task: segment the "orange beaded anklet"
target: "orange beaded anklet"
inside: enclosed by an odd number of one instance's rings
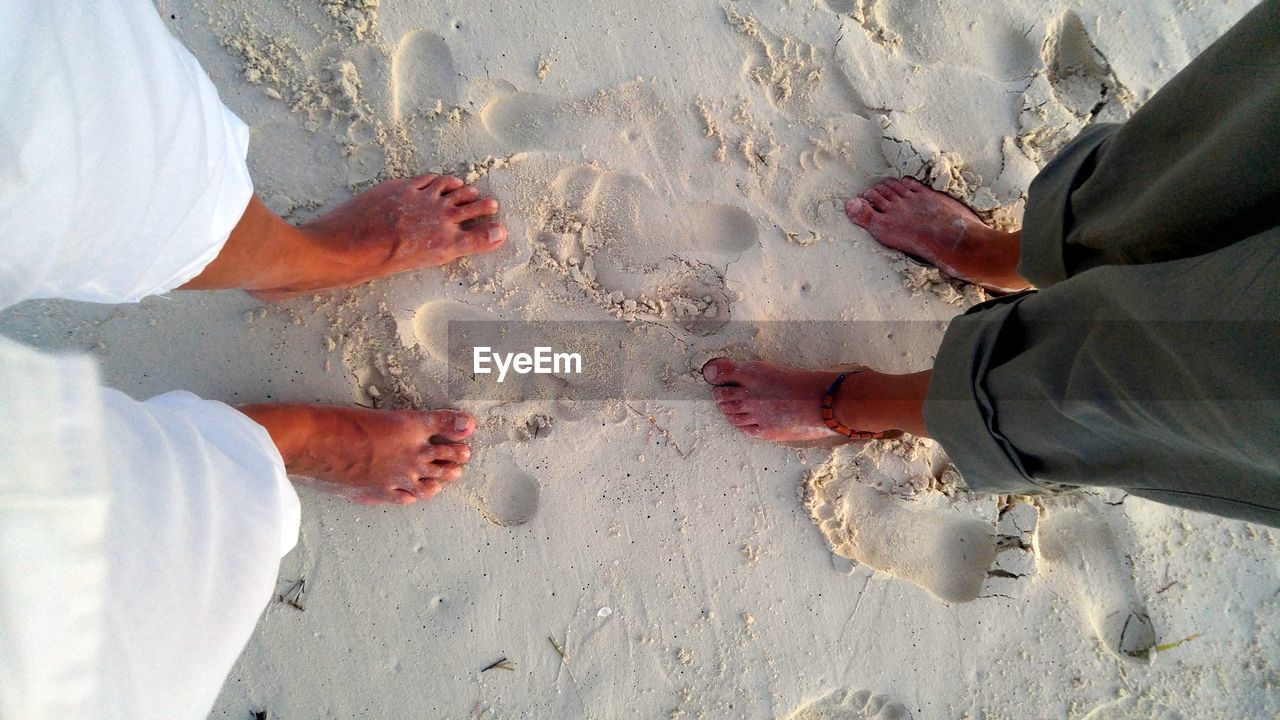
[[[843,381],[849,376],[856,373],[841,373],[832,384],[824,396],[821,404],[822,416],[825,425],[835,432],[855,440],[864,440],[879,439],[889,437],[895,437],[901,433],[894,431],[884,431],[876,432],[857,430],[852,429],[838,421],[835,416],[834,407],[835,395]]]

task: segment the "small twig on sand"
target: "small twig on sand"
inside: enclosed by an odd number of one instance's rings
[[[306,611],[302,603],[302,599],[305,592],[305,578],[299,578],[283,595],[279,596],[279,601],[288,605],[300,611]]]
[[[505,657],[487,666],[480,671],[482,673],[492,669],[500,669],[514,671],[515,667],[514,664]]]
[[[658,424],[654,416],[642,413],[629,403],[626,403],[626,407],[638,416],[645,419],[668,443],[676,452],[681,459],[686,459],[692,452],[694,448],[690,448],[688,452],[682,450],[669,431]]]
[[[563,647],[557,643],[553,636],[549,635],[548,640],[554,649],[564,661],[568,661],[568,657]]]
[[[1157,653],[1168,651],[1178,647],[1185,643],[1196,639],[1201,636],[1201,632],[1196,632],[1182,639],[1158,645],[1141,651],[1137,653],[1129,653],[1133,656],[1144,660],[1149,658],[1150,653],[1154,652]]]

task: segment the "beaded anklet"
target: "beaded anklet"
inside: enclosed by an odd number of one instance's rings
[[[824,395],[821,406],[824,424],[830,429],[837,433],[855,440],[870,440],[896,436],[901,434],[895,431],[884,431],[876,432],[857,430],[852,429],[838,421],[835,416],[834,407],[835,396],[842,382],[849,376],[856,373],[842,373],[838,376]]]

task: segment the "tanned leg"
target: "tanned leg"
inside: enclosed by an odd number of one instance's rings
[[[451,176],[424,175],[416,178],[387,181],[316,220],[296,228],[269,210],[255,195],[217,258],[182,290],[243,289],[262,299],[278,301],[303,293],[346,287],[397,272],[444,264],[462,256],[493,251],[508,238],[504,226],[487,218],[499,212],[497,200],[481,198],[478,190]],[[290,474],[357,502],[407,504],[436,495],[449,482],[458,478],[470,456],[470,448],[461,442],[475,431],[473,418],[459,411],[380,411],[312,405],[249,405],[238,409],[268,430]]]
[[[243,289],[262,299],[278,301],[308,292],[347,287],[398,272],[444,264],[463,256],[489,252],[501,246],[508,236],[504,225],[486,218],[499,212],[499,203],[491,198],[481,198],[478,190],[453,176],[428,175],[387,181],[316,220],[296,228],[269,210],[255,195],[217,258],[181,290]]]
[[[267,429],[283,458],[288,472],[303,481],[364,504],[407,504],[436,495],[449,482],[458,479],[470,457],[470,448],[461,442],[474,432],[474,421],[468,414],[455,410],[417,411],[381,411],[313,405],[264,404],[239,407],[240,411]]]

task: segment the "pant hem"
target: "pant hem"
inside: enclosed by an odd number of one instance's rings
[[[1030,184],[1023,222],[1019,274],[1038,287],[1043,288],[1068,279],[1069,271],[1065,255],[1066,237],[1073,222],[1070,204],[1071,194],[1091,173],[1096,150],[1121,126],[1113,124],[1095,124],[1086,128],[1053,159]]]
[[[967,485],[975,491],[1006,494],[1037,494],[1052,489],[1031,480],[1014,448],[997,430],[994,404],[983,386],[993,348],[1010,313],[1028,293],[998,298],[974,307],[951,323],[939,349],[924,407],[925,422],[929,435],[941,444],[961,473]]]

